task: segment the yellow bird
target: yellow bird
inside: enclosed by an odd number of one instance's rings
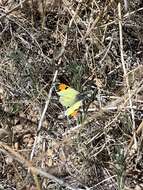
[[[59,101],[65,108],[66,106],[67,111],[66,109],[65,115],[70,116],[76,116],[77,113],[82,104],[82,101],[80,100],[78,100],[78,96],[80,93],[74,89],[65,84],[62,83],[58,85],[57,90],[57,94],[60,96]]]
[[[88,97],[89,92],[84,93],[80,93],[76,90],[65,84],[61,83],[57,86],[57,94],[58,94],[60,98],[59,97],[59,102],[66,108],[65,115],[70,116],[76,116],[79,109],[82,105],[83,101],[86,95]],[[91,93],[90,91],[90,95],[91,97]]]

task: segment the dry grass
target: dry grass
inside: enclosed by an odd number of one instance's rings
[[[45,189],[100,190],[134,190],[139,190],[143,189],[143,152],[142,148],[143,142],[143,64],[142,59],[143,55],[142,51],[143,45],[143,24],[142,17],[143,5],[141,0],[136,0],[132,2],[126,0],[119,2],[113,0],[99,1],[54,0],[36,1],[38,0],[28,1],[1,0],[0,3],[0,29],[1,33],[0,44],[1,57],[0,70],[0,189],[25,189],[29,190],[36,189],[40,190]],[[58,100],[54,87],[54,83],[59,81],[68,84],[81,92],[94,86],[96,89],[93,97],[91,101],[85,103],[85,111],[79,118],[70,120],[70,122],[65,118],[60,116],[63,109]]]

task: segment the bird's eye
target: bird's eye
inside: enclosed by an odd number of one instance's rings
[[[65,90],[68,89],[68,85],[67,87],[66,85]]]

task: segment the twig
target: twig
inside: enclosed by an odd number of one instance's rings
[[[124,0],[124,6],[126,11],[128,11],[128,0]]]
[[[111,5],[114,1],[115,0],[110,0],[109,4],[105,7],[104,7],[103,11],[101,11],[92,24],[90,28],[90,25],[87,29],[86,33],[84,37],[85,40],[86,38],[87,37],[88,37],[91,32],[95,27],[97,23],[98,23],[102,16],[103,17],[107,11],[108,7],[112,6]]]
[[[121,5],[122,4],[118,3],[118,9],[119,25],[119,29],[120,45],[120,52],[122,65],[125,79],[126,79],[126,83],[129,99],[129,103],[131,108],[132,124],[133,130],[133,134],[135,146],[137,149],[137,143],[135,129],[135,120],[133,106],[131,97],[131,93],[129,83],[129,79],[127,74],[125,62],[124,58],[123,47],[123,41],[122,26],[122,22],[121,9]]]
[[[42,114],[40,119],[37,131],[40,131],[42,125],[45,115],[46,112],[49,104],[50,102],[51,97],[54,85],[53,87],[53,85],[56,79],[58,72],[57,70],[56,70],[54,75],[51,87],[49,93],[47,100],[45,104],[45,106]],[[32,160],[34,153],[38,138],[39,138],[39,135],[35,137],[35,139],[32,150],[30,157],[30,160]]]
[[[27,29],[23,27],[20,23],[16,22],[16,20],[15,20],[10,17],[8,17],[9,20],[13,22],[17,25],[30,36],[33,41],[35,42],[41,53],[41,56],[51,63],[52,63],[52,61],[49,57],[44,54],[42,49],[39,43],[34,36],[34,35],[31,34]]]
[[[105,53],[103,57],[99,62],[100,66],[101,65],[103,61],[104,61],[108,54],[112,44],[113,40],[113,38],[111,37],[107,39],[111,40],[110,41],[105,51]]]
[[[27,167],[31,169],[29,170],[33,173],[32,174],[36,175],[40,175],[44,177],[48,178],[61,185],[62,186],[66,187],[67,189],[74,190],[84,190],[80,188],[75,188],[70,185],[62,180],[47,172],[42,169],[42,170],[39,168],[34,167],[31,162],[30,162],[23,157],[23,156],[16,152],[10,147],[5,144],[0,142],[0,151],[1,151],[5,154],[7,154],[11,156],[12,158],[23,164]],[[88,190],[89,188],[87,187],[86,189]]]
[[[58,55],[54,55],[54,60],[59,60],[58,66],[61,61],[60,58],[61,58],[65,51],[65,49],[67,42],[68,36],[67,38],[67,33],[66,33],[62,46],[60,50],[57,54]]]
[[[143,121],[142,121],[136,131],[136,134],[139,135],[139,132],[140,134],[143,129]],[[128,146],[128,148],[129,150],[132,146],[134,141],[133,137],[132,137],[130,142]]]
[[[71,18],[69,25],[69,27],[70,29],[75,18],[78,13],[78,11],[79,11],[81,6],[82,0],[80,1],[79,2],[77,6],[76,11],[75,10],[73,17],[72,15],[72,20]]]
[[[131,12],[127,12],[123,17],[125,19],[126,19],[130,16],[138,12],[143,10],[143,7],[140,8],[136,10]],[[104,26],[109,26],[116,23],[118,20],[116,19],[114,19],[114,21],[109,22],[105,24],[95,27],[94,29],[101,28],[106,27]]]
[[[96,188],[94,187],[96,187],[102,184],[102,183],[106,183],[105,182],[117,177],[117,175],[112,175],[114,176],[111,176],[103,180],[92,187],[89,188],[89,190],[92,190]]]
[[[20,3],[10,10],[8,12],[4,13],[5,14],[1,16],[0,19],[0,20],[7,16],[13,12],[20,8],[22,8],[22,4],[23,4],[28,0],[23,0],[25,1],[20,1]]]

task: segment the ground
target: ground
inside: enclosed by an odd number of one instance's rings
[[[126,0],[122,1],[109,0],[105,1],[83,0],[52,0],[34,1],[26,0],[22,1],[14,0],[1,0],[0,5],[0,74],[0,189],[42,190],[47,189],[100,190],[143,190],[143,88],[143,4],[141,0],[130,1]],[[64,107],[60,104],[56,87],[59,83],[63,83],[77,90],[85,95],[87,91],[92,91],[91,97],[86,99],[75,117],[67,118],[64,114]]]

